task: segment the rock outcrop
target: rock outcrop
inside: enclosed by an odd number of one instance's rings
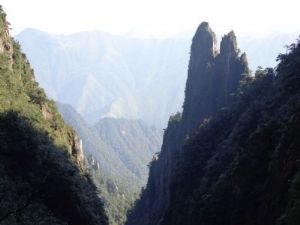
[[[13,47],[9,33],[9,25],[7,21],[6,20],[6,14],[4,13],[0,15],[1,16],[0,23],[0,53],[2,57],[7,57],[8,59],[8,65],[11,69],[12,63],[12,59]],[[1,6],[0,10],[3,11]]]
[[[193,42],[190,62],[185,101],[182,116],[178,114],[171,117],[164,138],[163,147],[158,159],[152,162],[147,186],[129,216],[127,225],[262,225],[295,225],[300,224],[300,169],[299,165],[300,157],[299,151],[300,147],[300,40],[288,48],[288,52],[278,56],[279,65],[275,68],[258,69],[254,76],[248,76],[249,72],[245,54],[239,55],[235,35],[231,32],[222,38],[220,53],[215,54],[213,46],[200,47],[194,42],[205,43],[213,43],[213,35],[205,22],[199,28]],[[197,53],[196,48],[203,53]]]
[[[186,86],[182,117],[181,128],[183,132],[182,136],[184,137],[188,134],[194,131],[204,118],[207,118],[214,114],[215,111],[227,104],[230,99],[230,94],[236,92],[240,81],[243,75],[249,75],[249,71],[245,53],[240,56],[237,44],[236,37],[233,31],[230,32],[222,38],[220,51],[219,53],[216,47],[216,39],[214,34],[207,23],[203,22],[199,27],[193,39],[191,49],[191,53],[188,71],[188,76]]]
[[[164,219],[164,215],[170,206],[171,196],[171,186],[176,180],[176,166],[178,162],[178,157],[185,139],[189,137],[204,120],[208,120],[217,110],[225,106],[230,100],[230,94],[235,93],[243,76],[247,76],[249,71],[245,54],[240,55],[237,46],[236,38],[233,31],[223,37],[221,43],[220,53],[216,46],[216,39],[215,35],[207,22],[203,22],[199,27],[192,41],[191,52],[185,94],[185,98],[182,116],[178,114],[171,117],[164,135],[162,149],[158,160],[151,162],[150,172],[147,186],[129,217],[127,225],[152,225],[161,224]]]

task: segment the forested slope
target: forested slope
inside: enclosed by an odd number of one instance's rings
[[[102,225],[107,224],[107,218],[104,212],[102,201],[100,200],[95,186],[92,182],[83,165],[83,155],[79,140],[74,131],[65,124],[56,109],[54,102],[48,100],[44,92],[35,81],[34,74],[25,55],[21,52],[20,47],[9,35],[9,30],[5,15],[1,7],[0,12],[0,156],[0,224],[6,225],[21,224],[47,224]]]
[[[127,224],[148,225],[152,224],[169,225],[183,224],[192,225],[230,225],[247,224],[251,225],[272,224],[299,224],[300,220],[299,194],[300,104],[300,42],[291,45],[287,54],[279,55],[279,65],[274,69],[269,68],[257,70],[254,77],[249,75],[245,54],[240,55],[232,32],[222,38],[220,53],[214,48],[214,36],[207,23],[202,23],[194,37],[191,49],[191,54],[183,113],[172,116],[165,134],[161,153],[151,164],[149,180],[146,188],[130,214]]]

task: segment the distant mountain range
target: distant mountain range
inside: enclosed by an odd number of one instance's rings
[[[99,121],[93,126],[89,126],[75,109],[70,105],[63,104],[56,102],[58,109],[67,124],[74,128],[82,141],[83,151],[88,164],[91,170],[94,180],[102,194],[107,212],[110,220],[110,224],[124,224],[126,212],[137,196],[142,186],[146,185],[148,174],[148,165],[152,159],[155,153],[160,151],[162,140],[162,130],[159,130],[154,127],[149,127],[145,122],[138,120],[117,119],[111,118],[104,118]]]
[[[136,39],[116,36],[101,32],[85,32],[67,36],[55,36],[37,30],[29,29],[21,33],[16,37],[32,64],[38,81],[50,97],[60,102],[71,104],[89,123],[93,123],[104,117],[135,119],[141,119],[159,127],[164,127],[170,114],[180,108],[183,97],[184,88],[183,84],[186,78],[186,68],[188,60],[189,41],[182,39],[155,40],[149,39]]]
[[[167,39],[128,38],[97,31],[84,32],[71,35],[53,35],[34,29],[27,29],[16,36],[34,69],[37,80],[51,98],[57,101],[70,104],[82,115],[87,122],[91,124],[104,117],[135,119],[141,119],[160,128],[165,127],[170,114],[181,110],[184,94],[184,85],[186,78],[186,70],[188,62],[191,38],[176,37]],[[258,65],[265,66],[274,66],[276,57],[280,52],[284,52],[284,45],[296,39],[296,35],[279,34],[264,38],[242,38],[238,40],[241,50],[247,52],[251,69],[255,70]]]
[[[239,37],[238,40],[239,46],[242,52],[246,52],[247,56],[249,60],[249,67],[254,73],[258,66],[267,67],[273,67],[277,65],[276,59],[279,53],[286,53],[287,49],[286,47],[287,43],[292,43],[299,37],[299,33],[293,33],[289,34],[271,34],[267,36],[263,37]]]
[[[162,139],[162,130],[160,131],[153,127],[149,127],[144,121],[122,119],[106,118],[100,120],[93,126],[89,126],[80,115],[71,105],[62,104],[57,102],[56,104],[66,123],[74,128],[82,140],[83,148],[86,156],[93,156],[94,159],[100,163],[100,171],[106,176],[118,179],[123,184],[131,188],[132,190],[137,191],[146,183],[148,172],[147,164],[150,162],[154,153],[160,151]]]

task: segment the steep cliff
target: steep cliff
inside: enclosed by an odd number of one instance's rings
[[[54,103],[47,98],[43,90],[39,88],[34,78],[34,74],[25,55],[21,52],[20,47],[9,35],[8,25],[5,14],[0,6],[0,156],[0,224],[6,225],[23,224],[45,224],[102,225],[107,224],[107,218],[104,212],[102,202],[99,198],[96,188],[82,164],[84,158],[79,138],[72,129],[65,124],[56,109]]]
[[[177,114],[171,117],[168,128],[165,133],[162,151],[159,156],[152,162],[148,184],[141,197],[130,214],[127,224],[134,225],[180,225],[184,224],[189,225],[272,225],[295,225],[300,223],[299,173],[300,123],[300,41],[290,46],[286,54],[282,54],[278,56],[279,63],[275,70],[270,68],[257,70],[254,76],[248,76],[247,62],[244,55],[239,57],[234,34],[231,32],[222,39],[220,53],[214,56],[213,47],[201,47],[196,45],[195,41],[202,43],[212,43],[213,37],[212,33],[206,24],[201,24],[193,41],[183,115]],[[195,55],[192,50],[197,48],[204,53]],[[211,70],[202,60],[203,54],[209,63]],[[193,82],[197,80],[194,75],[198,73],[198,84]],[[205,30],[202,38],[198,32]]]
[[[300,209],[299,204],[299,186],[300,110],[300,79],[299,75],[300,67],[300,42],[290,46],[288,54],[279,56],[280,62],[275,71],[272,69],[258,70],[255,75],[244,80],[233,101],[217,112],[209,121],[202,123],[197,132],[183,145],[176,168],[175,180],[169,187],[171,191],[171,202],[160,224],[167,225],[178,225],[182,224],[195,225],[230,225],[247,224],[245,225],[299,224]]]
[[[208,23],[204,22],[199,27],[192,41],[190,60],[188,70],[188,76],[186,86],[181,125],[183,132],[183,136],[194,131],[197,126],[206,118],[210,117],[218,109],[226,105],[230,100],[230,94],[235,92],[239,86],[239,82],[243,76],[249,75],[249,71],[245,53],[241,55],[237,46],[236,36],[232,31],[221,39],[220,54],[217,49],[215,35],[209,26]]]
[[[182,116],[178,113],[170,118],[169,123],[164,135],[162,150],[158,157],[152,162],[147,186],[129,217],[127,224],[160,224],[164,220],[165,214],[171,205],[170,205],[172,193],[170,187],[176,180],[176,169],[183,142],[199,127],[203,121],[208,121],[211,116],[215,114],[217,110],[227,105],[231,100],[231,95],[237,91],[241,78],[249,76],[249,71],[245,54],[240,55],[237,46],[236,38],[233,32],[231,32],[222,38],[220,53],[217,48],[215,35],[209,26],[207,22],[203,22],[199,27],[193,39],[191,49],[191,55],[188,70],[188,75],[185,93],[185,98]]]

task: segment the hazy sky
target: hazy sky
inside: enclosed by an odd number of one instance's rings
[[[239,35],[264,35],[272,32],[289,33],[300,32],[300,15],[299,11],[300,5],[300,0],[246,0],[168,0],[25,0],[0,0],[0,2],[8,15],[8,21],[11,23],[12,33],[15,34],[26,28],[30,27],[37,28],[52,33],[70,33],[87,30],[100,30],[115,33],[126,33],[131,32],[135,34],[142,34],[155,36],[162,35],[167,36],[172,34],[195,30],[199,23],[204,20],[209,22],[215,32],[221,34],[227,32],[232,29]]]

